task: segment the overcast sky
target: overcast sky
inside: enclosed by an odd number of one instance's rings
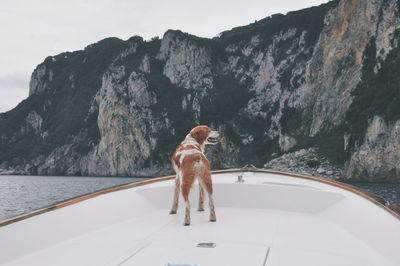
[[[125,40],[134,35],[139,35],[147,39],[156,36],[162,37],[164,32],[169,29],[178,29],[201,37],[214,37],[219,33],[237,26],[245,25],[275,13],[284,13],[328,2],[328,0],[243,0],[239,1],[225,0],[203,0],[199,1],[185,0],[41,0],[2,0],[0,7],[0,112],[8,111],[28,96],[30,76],[35,67],[50,55],[54,55],[67,51],[73,51],[82,49],[86,46],[107,37],[118,37]]]

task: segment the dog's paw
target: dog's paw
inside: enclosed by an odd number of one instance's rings
[[[173,210],[172,210],[168,213],[170,214],[173,215],[171,214],[176,214],[178,212]]]
[[[210,218],[209,221],[212,222],[216,222],[217,220],[215,217],[214,218]]]
[[[183,226],[189,226],[190,224],[190,222],[185,222],[184,221]]]
[[[197,211],[201,212],[205,210],[204,208],[198,208]]]

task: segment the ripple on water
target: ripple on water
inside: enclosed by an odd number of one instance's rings
[[[137,182],[144,178],[130,178],[108,177],[69,177],[47,176],[0,176],[0,221],[24,214],[65,200],[85,194],[112,187],[124,184]]]

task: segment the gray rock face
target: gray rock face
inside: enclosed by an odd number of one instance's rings
[[[302,31],[295,28],[291,28],[285,31],[281,31],[267,38],[264,36],[256,35],[251,38],[249,42],[240,42],[237,44],[231,44],[225,49],[228,53],[228,64],[224,65],[224,72],[231,73],[243,83],[246,83],[250,90],[254,95],[247,104],[244,111],[249,118],[260,117],[266,120],[270,119],[270,126],[263,134],[265,138],[277,140],[281,152],[286,152],[297,145],[296,137],[292,135],[283,134],[281,120],[284,114],[284,110],[288,108],[298,108],[302,103],[297,101],[301,89],[304,83],[304,78],[307,61],[312,56],[312,46],[306,44],[305,37],[307,33],[306,29]],[[253,136],[249,136],[253,141],[257,141]],[[238,56],[237,51],[242,51]],[[268,43],[267,47],[264,43]]]
[[[48,175],[74,175],[81,174],[81,169],[79,163],[80,154],[75,151],[76,143],[83,140],[83,136],[79,135],[73,139],[71,144],[64,145],[60,146],[55,149],[46,157],[40,156],[36,158],[26,165],[24,170],[28,172],[33,174]]]
[[[201,38],[177,31],[167,31],[161,40],[144,41],[137,36],[125,41],[108,39],[76,53],[63,54],[47,59],[34,70],[30,84],[30,95],[24,108],[16,109],[0,118],[5,127],[0,127],[0,142],[10,148],[0,158],[0,165],[7,171],[18,171],[23,173],[105,175],[121,176],[134,175],[158,175],[172,172],[168,157],[188,131],[197,124],[206,124],[221,131],[221,144],[206,151],[215,168],[239,167],[249,163],[274,169],[318,175],[333,178],[350,178],[368,180],[400,181],[399,142],[400,120],[379,114],[374,114],[368,118],[361,133],[354,129],[360,126],[348,123],[361,99],[374,75],[379,75],[397,50],[400,33],[399,3],[395,0],[340,0],[317,7],[270,17],[250,25],[230,30],[213,39]],[[23,143],[29,135],[35,141],[33,150],[46,150],[15,158],[10,143]],[[12,127],[12,117],[18,117],[18,126]],[[83,91],[87,92],[76,98],[67,98]],[[388,105],[393,105],[394,98],[385,100]],[[67,131],[61,140],[56,135]],[[366,72],[366,67],[374,69],[372,74]],[[58,118],[65,122],[55,126]],[[53,144],[49,151],[47,141]]]
[[[266,168],[280,171],[296,173],[310,175],[324,177],[332,179],[339,179],[343,178],[343,167],[334,163],[319,153],[316,148],[312,148],[308,149],[304,149],[291,153],[287,153],[280,157],[273,159],[263,166]]]
[[[391,42],[394,37],[394,29],[400,25],[396,14],[398,9],[396,1],[379,0],[375,1],[349,0],[339,2],[338,7],[330,12],[326,18],[325,27],[315,48],[313,57],[308,66],[306,77],[307,81],[305,97],[311,100],[313,116],[310,131],[311,136],[315,135],[322,129],[338,125],[343,122],[346,113],[352,101],[351,93],[361,80],[364,52],[368,44],[375,39],[377,54],[384,58],[392,48]]]
[[[397,181],[400,174],[400,120],[390,124],[386,123],[382,117],[376,116],[370,121],[362,146],[356,148],[351,157],[346,170],[346,176],[348,176],[365,181],[385,181],[392,182]]]
[[[180,36],[169,30],[164,36],[161,42],[160,52],[157,57],[162,60],[166,61],[163,71],[164,75],[170,79],[171,83],[187,89],[192,88],[198,90],[204,91],[203,94],[208,89],[212,88],[213,84],[211,66],[211,50],[204,45],[200,45],[183,36]]]
[[[318,133],[323,126],[337,125],[342,121],[347,110],[352,101],[351,92],[356,86],[360,80],[362,67],[363,53],[374,31],[375,32],[379,10],[379,1],[363,1],[353,0],[351,1],[341,1],[336,9],[329,14],[326,19],[326,25],[316,46],[313,58],[310,62],[307,75],[307,90],[311,90],[305,96],[311,100],[313,115],[312,123],[310,129],[310,135],[314,135]]]
[[[24,134],[28,133],[31,131],[35,132],[36,134],[40,134],[41,132],[42,125],[43,121],[42,117],[36,112],[35,111],[31,111],[27,116],[25,120],[26,122],[26,127],[22,127],[21,130],[23,135]]]
[[[149,158],[157,140],[152,135],[156,130],[157,126],[157,122],[152,120],[152,113],[150,106],[156,102],[155,96],[148,91],[148,84],[143,74],[134,72],[131,73],[125,82],[120,83],[121,78],[126,74],[123,66],[111,68],[103,77],[103,81],[102,86],[99,92],[98,102],[99,114],[97,121],[99,127],[101,139],[99,144],[95,147],[94,151],[90,153],[85,161],[87,169],[83,172],[92,175],[102,175],[105,173],[118,176],[125,176],[134,173],[141,175],[148,174],[147,169],[137,169],[138,165],[142,165]]]
[[[52,69],[47,68],[46,65],[43,64],[38,66],[32,74],[31,79],[29,85],[29,96],[35,94],[39,94],[43,92],[48,89],[49,89],[49,84],[53,79],[54,74]]]
[[[193,90],[194,94],[189,94],[183,98],[182,107],[186,111],[189,105],[195,116],[195,120],[198,124],[201,110],[199,102],[210,93],[210,91],[213,87],[213,78],[211,58],[211,49],[205,45],[173,31],[167,31],[164,36],[161,42],[161,46],[157,58],[165,62],[163,73],[170,81],[173,84],[183,88]]]

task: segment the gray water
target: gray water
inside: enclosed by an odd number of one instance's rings
[[[38,209],[72,198],[89,193],[124,184],[136,182],[143,180],[145,178],[128,178],[106,177],[65,177],[43,176],[0,176],[0,221],[31,212]],[[391,202],[400,205],[400,184],[381,184],[355,183],[354,185],[370,191]]]
[[[124,184],[136,182],[143,180],[145,178],[130,178],[108,177],[77,177],[33,176],[14,176],[0,175],[0,221],[31,212],[38,209],[85,194]]]
[[[377,195],[393,204],[400,205],[400,184],[377,183],[351,183],[351,185],[358,187],[362,189],[367,190]]]

